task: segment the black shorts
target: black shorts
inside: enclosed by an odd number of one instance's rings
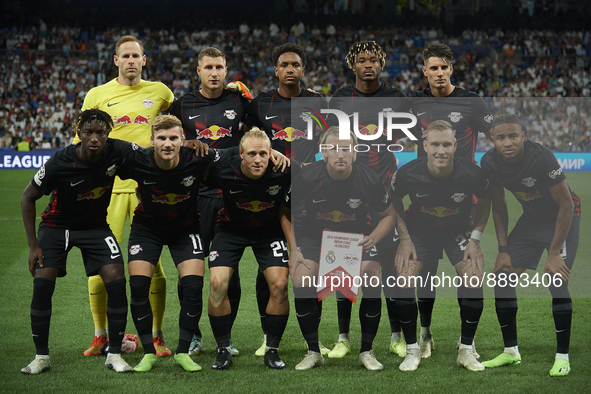
[[[305,259],[313,261],[319,264],[321,245],[321,238],[313,239],[309,237],[303,236],[298,242],[298,247],[303,255]],[[375,245],[374,247],[368,251],[364,250],[363,255],[363,261],[379,261],[379,252]]]
[[[392,249],[396,249],[399,244],[399,237],[395,226],[387,235],[378,242],[376,246],[378,250]],[[376,210],[370,208],[370,214],[372,219],[371,222],[372,232],[377,226],[382,218]]]
[[[63,277],[67,275],[66,266],[67,255],[74,245],[81,250],[83,260],[87,276],[91,276],[99,274],[99,269],[104,266],[111,264],[124,264],[121,251],[113,233],[108,227],[89,230],[81,230],[73,231],[65,229],[42,226],[38,232],[38,243],[43,252],[43,256],[44,268],[50,267],[59,268],[58,276]],[[37,262],[36,269],[41,268]]]
[[[410,234],[411,239],[415,247],[418,261],[423,264],[422,272],[437,272],[438,261],[443,255],[443,250],[453,265],[463,261],[465,249],[469,242],[471,236],[472,230],[467,230],[459,233],[454,237],[427,236],[423,234],[415,233]]]
[[[200,223],[201,229],[200,231],[204,254],[206,257],[209,253],[210,245],[214,237],[218,213],[224,206],[224,200],[221,198],[214,198],[199,196],[197,203],[197,207],[200,214]]]
[[[259,265],[259,270],[262,271],[269,267],[289,267],[289,256],[284,236],[263,234],[264,235],[250,234],[248,236],[236,233],[221,232],[217,232],[212,243],[208,261],[209,268],[216,267],[228,267],[237,268],[240,260],[246,247],[251,246],[256,259]]]
[[[550,248],[554,236],[556,224],[554,221],[546,223],[532,222],[521,217],[518,221],[508,237],[507,251],[511,259],[512,266],[516,268],[524,268],[536,270],[543,252]],[[561,254],[567,267],[571,269],[573,265],[578,246],[579,238],[580,216],[574,216],[569,231],[562,249]]]
[[[185,232],[165,233],[160,233],[152,230],[146,227],[132,224],[129,240],[128,261],[140,260],[149,262],[155,266],[160,256],[164,245],[168,246],[173,260],[176,266],[184,261],[196,259],[200,260],[204,260],[204,254],[200,234],[194,234]]]

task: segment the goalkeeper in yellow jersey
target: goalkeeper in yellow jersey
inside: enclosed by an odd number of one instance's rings
[[[91,89],[84,100],[82,110],[97,108],[111,115],[114,125],[110,137],[136,143],[141,146],[150,146],[151,124],[160,113],[169,109],[175,99],[170,89],[160,82],[149,82],[141,79],[142,68],[146,63],[146,58],[141,41],[133,36],[124,36],[117,42],[114,63],[119,68],[118,77],[103,85]],[[115,182],[112,196],[108,210],[107,220],[118,242],[121,244],[127,215],[132,219],[134,210],[138,203],[135,193],[137,182],[130,180],[123,181],[117,177]],[[102,353],[108,341],[106,332],[107,322],[107,296],[103,282],[99,275],[89,277],[89,298],[95,326],[95,334],[91,346],[84,352],[85,356],[98,355]],[[154,272],[150,289],[150,302],[153,313],[153,335],[154,345],[159,356],[168,356],[173,355],[163,341],[162,328],[166,297],[166,279],[159,259]]]

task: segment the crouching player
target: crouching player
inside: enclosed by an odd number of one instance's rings
[[[320,351],[318,339],[318,329],[320,314],[317,303],[318,295],[316,289],[305,278],[314,278],[317,274],[323,229],[361,234],[367,234],[360,243],[363,249],[361,276],[380,278],[380,266],[374,246],[395,227],[396,215],[385,187],[372,170],[355,163],[356,155],[354,148],[357,144],[357,138],[351,132],[348,140],[339,140],[339,128],[332,126],[320,139],[324,161],[319,161],[306,166],[297,174],[293,183],[295,204],[304,204],[302,215],[302,231],[296,242],[301,251],[292,242],[291,269],[294,291],[296,312],[302,333],[308,345],[309,351],[305,358],[296,366],[296,370],[307,370],[324,364],[324,359]],[[378,329],[381,313],[381,287],[362,286],[363,296],[359,311],[361,334],[360,364],[370,370],[380,370],[384,367],[375,357],[372,350],[372,344]],[[373,231],[369,217],[370,207],[382,218]],[[367,284],[374,283],[371,279]]]
[[[136,209],[129,240],[129,267],[132,317],[144,349],[145,356],[133,370],[143,372],[151,370],[157,360],[151,332],[153,315],[149,299],[149,292],[152,275],[164,245],[168,246],[178,271],[184,296],[179,316],[179,340],[174,359],[185,371],[198,371],[202,368],[191,360],[188,354],[192,336],[197,328],[202,311],[202,294],[204,270],[203,246],[199,235],[200,229],[199,216],[195,214],[197,208],[198,190],[205,171],[235,150],[210,150],[205,157],[200,157],[191,149],[183,146],[183,133],[181,121],[171,115],[157,116],[152,125],[151,148],[130,154],[125,164],[119,169],[118,174],[122,179],[132,178],[138,182],[140,203]]]
[[[279,218],[279,213],[285,194],[290,189],[291,171],[283,172],[274,172],[269,164],[271,152],[271,143],[265,132],[257,128],[253,128],[244,135],[240,142],[239,149],[240,155],[231,158],[211,169],[205,182],[209,187],[222,189],[225,206],[218,213],[218,222],[209,257],[210,279],[210,292],[208,304],[209,317],[213,333],[217,343],[217,357],[211,368],[218,370],[228,369],[232,364],[232,356],[229,350],[230,340],[231,306],[227,293],[230,278],[237,267],[247,245],[251,247],[270,289],[270,297],[266,307],[267,336],[264,362],[271,369],[283,369],[285,365],[278,353],[278,347],[288,320],[289,306],[287,292],[289,268],[287,248]]]
[[[463,279],[457,295],[461,300],[461,343],[458,351],[457,364],[473,371],[480,371],[485,369],[476,359],[472,347],[473,340],[483,308],[483,290],[480,285],[483,277],[483,257],[480,245],[480,238],[487,222],[490,210],[490,199],[488,195],[488,181],[480,167],[465,159],[454,156],[457,144],[451,124],[440,120],[431,123],[426,132],[426,138],[423,143],[427,156],[412,161],[398,169],[393,186],[393,203],[398,215],[397,226],[400,242],[395,262],[398,276],[396,301],[398,313],[407,344],[406,356],[398,369],[411,372],[418,368],[421,358],[416,332],[417,316],[417,306],[415,297],[416,277],[420,274],[421,286],[430,286],[425,273],[432,272],[444,250],[459,276]],[[471,218],[473,195],[478,198],[474,223]],[[408,194],[412,203],[405,213],[403,206],[403,197]]]
[[[106,310],[110,337],[110,350],[105,363],[107,368],[120,372],[126,372],[134,370],[120,357],[122,341],[126,325],[128,308],[123,258],[115,238],[106,221],[107,212],[117,169],[129,154],[138,149],[137,145],[119,140],[107,139],[113,127],[111,117],[103,111],[92,109],[81,113],[74,123],[73,128],[81,142],[71,145],[53,155],[47,163],[38,171],[33,180],[25,189],[21,203],[23,219],[30,250],[28,259],[29,269],[34,278],[33,293],[30,312],[32,333],[36,349],[36,357],[29,365],[20,371],[26,374],[37,374],[50,370],[48,341],[52,307],[52,299],[56,278],[65,276],[67,255],[74,245],[81,250],[87,276],[100,274],[109,297]],[[37,238],[35,234],[35,202],[45,194],[51,194],[50,202],[43,213]]]

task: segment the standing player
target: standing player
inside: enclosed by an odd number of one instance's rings
[[[103,85],[91,89],[84,100],[82,110],[97,108],[106,112],[112,116],[114,126],[111,137],[133,142],[145,147],[150,145],[150,124],[160,112],[167,110],[174,100],[174,95],[164,84],[157,82],[149,82],[141,79],[142,68],[146,63],[146,58],[141,41],[132,36],[124,36],[117,42],[114,62],[119,71],[118,77]],[[123,181],[116,179],[108,212],[107,220],[118,242],[122,242],[125,224],[128,214],[131,222],[137,202],[135,190],[138,184],[131,180]],[[95,326],[95,333],[92,344],[83,354],[88,356],[101,354],[108,341],[106,330],[106,317],[107,293],[99,275],[89,277],[89,298]],[[150,297],[154,315],[153,338],[159,356],[169,356],[173,353],[164,344],[162,328],[166,296],[166,279],[159,260],[151,282]]]
[[[336,92],[330,102],[330,107],[350,114],[357,113],[358,125],[361,134],[372,135],[378,133],[380,111],[410,113],[410,103],[403,92],[395,87],[389,87],[379,81],[379,74],[384,69],[386,55],[382,48],[374,41],[361,41],[352,45],[346,58],[348,66],[356,74],[356,81],[354,85],[344,87]],[[385,131],[379,138],[371,141],[373,147],[367,152],[357,152],[357,163],[371,168],[388,189],[397,168],[396,159],[393,153],[385,147],[397,142],[398,134],[394,135],[392,141],[388,139]],[[337,306],[339,330],[339,341],[327,356],[331,358],[341,358],[350,352],[350,339],[349,330],[351,318],[352,302],[347,298],[339,294]],[[384,290],[391,329],[391,338],[390,351],[404,358],[406,349],[396,311],[396,304],[391,289],[385,287]],[[393,229],[377,246],[379,259],[381,263],[383,279],[395,274],[394,263],[398,237]],[[380,220],[374,212],[374,217]]]
[[[120,357],[121,345],[127,321],[127,302],[123,259],[118,245],[106,221],[107,209],[113,186],[115,173],[128,154],[138,147],[134,144],[108,139],[113,124],[108,114],[98,110],[88,110],[81,113],[75,122],[73,128],[81,142],[70,146],[54,154],[51,158],[38,172],[24,191],[21,203],[24,223],[30,250],[28,259],[30,271],[34,277],[33,296],[31,304],[31,327],[36,350],[36,357],[29,365],[20,371],[26,374],[37,374],[50,370],[48,341],[52,307],[52,299],[56,278],[66,276],[66,257],[74,245],[81,249],[87,276],[99,274],[105,284],[108,300],[106,311],[110,332],[110,350],[105,363],[106,367],[121,372],[133,371],[131,367]],[[43,213],[37,238],[35,234],[35,202],[45,194],[51,194],[50,202]]]
[[[193,362],[188,354],[192,336],[198,326],[202,310],[202,294],[204,270],[203,248],[199,233],[199,217],[196,213],[199,187],[204,173],[215,162],[221,160],[221,152],[213,149],[205,158],[198,158],[193,150],[182,146],[184,138],[181,121],[171,115],[157,116],[152,125],[151,149],[135,152],[118,171],[122,179],[132,178],[138,182],[141,202],[136,208],[129,241],[129,267],[132,316],[145,353],[144,358],[134,369],[142,372],[151,370],[157,359],[156,352],[150,331],[153,317],[149,299],[150,284],[153,272],[164,245],[168,246],[179,273],[179,282],[183,289],[179,319],[179,341],[174,360],[188,371],[198,371],[202,368]]]
[[[170,113],[181,120],[185,134],[187,139],[197,139],[213,148],[221,149],[238,146],[240,139],[240,123],[244,118],[249,101],[245,98],[224,89],[224,81],[227,74],[227,70],[225,54],[218,49],[210,47],[202,50],[199,54],[197,72],[201,80],[201,89],[197,92],[187,94],[173,104]],[[209,248],[215,229],[217,213],[224,205],[221,190],[202,186],[199,192],[198,207],[201,218],[201,239],[205,256],[209,255]],[[240,300],[241,291],[239,274],[237,268],[232,277],[228,290],[228,295],[232,308],[231,327],[235,320]],[[202,335],[198,328],[192,339],[189,355],[198,354],[202,347]],[[239,355],[238,351],[231,341],[230,347],[232,355]],[[182,299],[182,292],[179,286],[179,298]]]
[[[297,244],[301,251],[293,243],[291,251],[291,270],[294,289],[296,312],[302,333],[308,345],[309,351],[305,358],[296,366],[296,370],[307,370],[324,364],[324,359],[320,351],[318,339],[318,330],[320,314],[317,304],[318,295],[315,287],[302,278],[317,277],[322,233],[325,228],[336,231],[363,234],[367,234],[360,243],[363,248],[361,273],[362,277],[377,278],[379,284],[380,264],[370,252],[375,245],[394,228],[396,215],[388,193],[373,171],[356,163],[352,145],[357,145],[357,139],[353,133],[348,141],[339,140],[339,128],[332,126],[321,138],[322,153],[324,161],[315,162],[303,168],[297,175],[293,185],[295,201],[302,200],[305,208],[302,214],[302,231],[296,234]],[[382,370],[384,365],[377,361],[372,350],[372,344],[378,329],[381,312],[381,287],[372,287],[373,279],[362,284],[363,295],[359,311],[359,317],[361,325],[361,346],[359,360],[361,365],[370,370]],[[373,230],[369,220],[370,208],[379,214],[382,219]]]
[[[526,140],[519,118],[515,115],[502,115],[495,118],[491,134],[495,147],[485,154],[481,162],[482,167],[491,181],[493,214],[499,247],[499,252],[494,269],[496,273],[495,303],[498,320],[501,327],[505,348],[501,355],[482,364],[487,368],[521,364],[521,358],[517,344],[517,330],[516,326],[517,302],[515,287],[499,285],[500,281],[512,272],[520,276],[527,269],[536,269],[544,249],[549,252],[543,271],[551,276],[552,312],[556,329],[557,349],[554,364],[550,372],[550,376],[565,376],[570,372],[569,348],[572,313],[572,303],[568,287],[568,281],[578,247],[580,218],[580,200],[567,184],[565,175],[552,152],[540,144]],[[504,188],[513,193],[523,208],[523,213],[508,236],[508,213],[504,193]]]
[[[318,112],[327,106],[325,99],[320,95],[300,87],[300,81],[304,74],[306,65],[306,55],[304,50],[301,46],[291,43],[287,43],[274,48],[272,55],[272,59],[279,85],[277,89],[260,93],[251,103],[248,109],[245,122],[248,127],[255,126],[266,132],[271,141],[271,147],[289,158],[293,158],[301,163],[309,163],[313,161],[318,139],[316,134],[312,140],[306,139],[307,124],[305,118],[310,114],[310,108]],[[266,329],[265,310],[270,296],[268,286],[263,274],[259,272],[256,286],[258,307],[261,318],[261,322],[266,339]],[[265,338],[262,345],[254,354],[263,357],[265,349]],[[299,106],[301,102],[292,98],[307,98],[305,108]],[[321,345],[323,352],[327,355],[330,350]],[[293,120],[291,114],[302,114]],[[296,206],[294,210],[296,214],[300,209]],[[295,222],[296,232],[299,225]]]
[[[409,278],[416,278],[421,270],[432,270],[444,250],[457,272],[464,280],[457,293],[461,300],[461,343],[458,351],[457,364],[473,371],[480,371],[485,369],[476,359],[472,351],[472,343],[483,308],[483,289],[480,285],[483,277],[483,258],[480,246],[480,239],[490,213],[490,199],[488,195],[488,181],[481,168],[470,161],[453,155],[457,146],[451,124],[441,120],[430,123],[423,142],[427,157],[416,159],[398,169],[393,187],[393,203],[398,215],[397,228],[401,239],[396,258],[396,265],[398,277],[397,304],[400,320],[407,344],[406,357],[399,367],[403,371],[417,370],[421,360],[421,356],[416,336],[417,308],[414,289],[417,284]],[[477,197],[475,224],[472,223],[471,213],[473,196]],[[412,203],[404,213],[403,197],[408,194]],[[429,283],[420,283],[418,287],[428,287]]]
[[[210,292],[208,308],[212,330],[217,343],[217,358],[211,368],[219,370],[228,369],[232,364],[232,356],[228,349],[230,342],[231,305],[227,294],[230,277],[237,266],[246,247],[251,247],[270,290],[270,297],[265,311],[267,328],[266,347],[264,357],[265,364],[271,369],[283,369],[285,365],[278,354],[278,347],[287,323],[289,311],[287,292],[289,268],[287,248],[279,219],[279,211],[285,194],[290,188],[291,172],[274,172],[269,164],[271,149],[271,143],[265,132],[255,127],[245,134],[240,143],[240,157],[233,157],[212,169],[207,177],[206,184],[222,190],[225,207],[220,211],[216,230],[209,257],[210,279]]]
[[[479,132],[483,133],[490,139],[490,126],[493,118],[490,110],[483,99],[475,93],[456,86],[451,83],[453,53],[447,45],[438,43],[428,46],[423,52],[423,74],[428,80],[429,87],[423,90],[414,92],[412,96],[413,112],[418,119],[417,130],[419,141],[417,145],[417,154],[419,158],[427,156],[421,141],[426,138],[426,131],[430,123],[437,120],[443,120],[451,123],[456,137],[457,147],[454,157],[461,157],[474,162],[474,156]],[[432,313],[436,295],[436,291],[420,287],[417,293],[421,324],[420,341],[421,355],[425,358],[430,357],[434,346],[431,328]],[[433,275],[437,272],[437,264],[432,267],[435,271],[422,270],[422,276]],[[480,357],[473,347],[476,359]],[[461,298],[457,299],[461,308]]]

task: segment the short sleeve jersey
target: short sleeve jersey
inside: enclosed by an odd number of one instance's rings
[[[42,220],[40,226],[45,226],[75,230],[84,230],[107,227],[106,217],[116,173],[128,155],[139,149],[138,145],[110,138],[106,142],[101,159],[97,163],[88,164],[80,160],[75,152],[77,144],[73,144],[60,151],[56,152],[35,175],[32,184],[39,192],[45,195],[51,194],[49,203],[42,215]]]
[[[253,234],[276,234],[282,232],[278,216],[279,209],[283,203],[285,193],[290,189],[291,181],[291,167],[287,168],[287,172],[274,172],[271,163],[262,177],[253,180],[244,175],[241,169],[241,159],[238,155],[230,158],[209,171],[205,184],[222,189],[225,206],[219,212],[216,231],[239,233],[247,237]],[[293,160],[291,166],[301,166]]]
[[[122,179],[132,178],[137,181],[140,193],[140,204],[136,207],[133,225],[148,227],[159,232],[200,231],[200,222],[199,217],[196,213],[199,187],[205,172],[212,166],[233,154],[237,154],[237,149],[218,150],[210,149],[207,156],[198,158],[192,149],[181,147],[178,166],[170,170],[163,170],[157,166],[154,156],[154,149],[150,148],[133,154],[120,169],[119,173]]]
[[[206,98],[199,92],[190,93],[183,96],[173,104],[170,113],[181,120],[186,138],[190,140],[197,139],[213,148],[220,149],[238,146],[241,137],[240,130],[240,124],[245,115],[249,101],[240,95],[223,90],[220,97],[213,99]],[[221,190],[202,186],[200,195],[212,198],[222,198]]]
[[[437,178],[430,174],[427,167],[428,161],[426,157],[414,160],[402,166],[397,172],[393,184],[393,195],[402,199],[405,195],[409,196],[411,203],[406,212],[405,221],[409,231],[428,236],[442,236],[451,235],[455,236],[460,233],[471,230],[473,226],[471,215],[473,196],[480,198],[486,198],[489,192],[489,183],[482,169],[467,159],[454,157],[454,167],[452,173],[444,178]]]
[[[372,170],[354,162],[350,176],[344,180],[335,180],[329,176],[325,161],[318,161],[302,168],[294,178],[292,196],[295,200],[294,204],[304,201],[304,209],[302,213],[302,219],[303,233],[315,239],[320,237],[324,229],[368,235],[372,230],[370,212],[370,207],[379,212],[384,212],[390,205],[390,198],[383,184]]]
[[[418,140],[417,152],[418,158],[426,156],[422,142],[426,137],[426,131],[430,123],[437,120],[443,120],[448,122],[452,125],[457,142],[457,149],[454,157],[461,157],[473,161],[478,139],[478,133],[490,130],[493,118],[491,110],[483,99],[475,93],[455,86],[450,96],[435,98],[429,88],[420,91],[414,92],[412,96],[413,112],[417,119],[417,128],[420,132],[422,139]]]
[[[524,156],[520,163],[513,165],[508,164],[494,148],[488,151],[481,160],[481,165],[493,185],[502,186],[511,192],[517,199],[522,206],[524,217],[532,221],[543,222],[556,220],[559,208],[552,197],[549,188],[555,186],[567,178],[562,169],[551,151],[540,144],[525,140],[524,145]],[[574,214],[580,217],[580,200],[573,191],[569,189],[575,206]]]
[[[320,95],[302,88],[298,98],[316,99],[305,102],[312,107],[300,107],[296,99],[293,103],[296,107],[292,108],[292,99],[281,96],[276,89],[260,93],[249,105],[245,122],[250,127],[255,126],[266,132],[271,142],[271,147],[288,157],[303,163],[308,163],[314,161],[314,156],[317,151],[317,143],[321,128],[314,127],[312,139],[308,139],[308,119],[312,119],[310,113],[314,111],[320,113],[321,108],[327,108],[326,100]],[[296,118],[292,118],[292,114],[300,114]]]
[[[85,97],[82,110],[97,108],[111,115],[114,127],[109,136],[115,138],[135,143],[143,147],[150,147],[151,124],[160,113],[169,109],[174,100],[174,94],[163,84],[159,82],[151,82],[142,80],[137,85],[131,86],[120,85],[117,78],[105,84],[91,89]],[[119,193],[134,193],[136,185],[133,181],[122,182],[119,178],[115,183],[114,192]]]
[[[380,112],[396,112],[408,114],[411,110],[410,101],[402,91],[395,87],[390,87],[382,83],[377,91],[369,94],[363,93],[356,89],[355,85],[349,85],[335,92],[330,102],[330,108],[339,110],[349,114],[358,113],[358,127],[360,134],[372,135],[377,132],[379,123],[378,117]],[[366,142],[373,147],[367,153],[360,150],[357,154],[357,162],[370,168],[377,173],[380,179],[388,186],[397,167],[394,153],[388,150],[387,146],[395,143],[400,137],[401,130],[393,130],[392,140],[388,140],[385,130],[378,139]],[[335,116],[330,115],[331,125],[337,125]],[[383,127],[386,127],[386,120],[383,118]],[[379,150],[371,144],[380,145]],[[405,119],[402,123],[409,122]],[[390,97],[394,100],[386,100]]]

